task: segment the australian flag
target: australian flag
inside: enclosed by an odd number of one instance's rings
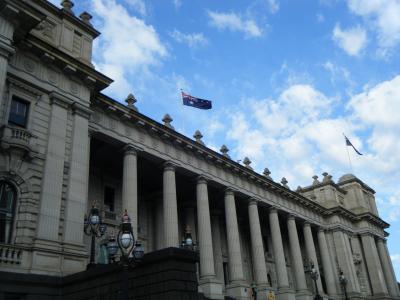
[[[359,152],[350,141],[344,134],[346,145],[347,146],[351,146],[358,155],[362,155],[363,154]]]
[[[208,100],[197,98],[185,93],[182,90],[182,96],[183,104],[189,106],[190,106],[201,109],[211,109],[212,107],[212,102]]]

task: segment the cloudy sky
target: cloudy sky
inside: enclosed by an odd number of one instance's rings
[[[388,244],[398,278],[400,279],[400,125],[400,0],[350,0],[346,1],[324,0],[251,0],[223,1],[199,0],[79,0],[73,8],[78,15],[85,9],[93,15],[93,25],[103,33],[96,41],[94,48],[94,61],[97,69],[116,80],[105,93],[122,102],[131,91],[137,98],[139,111],[160,121],[165,113],[169,113],[177,130],[191,137],[199,128],[208,147],[218,150],[223,143],[228,146],[232,158],[239,161],[248,155],[254,168],[260,172],[267,166],[277,182],[285,175],[291,188],[312,184],[312,175],[329,172],[335,181],[345,173],[354,173],[377,191],[376,196],[381,217],[390,223]],[[199,97],[213,100],[213,110],[205,111],[181,106],[180,89]],[[349,149],[351,162],[350,166],[342,133],[346,134],[364,156],[359,156]]]

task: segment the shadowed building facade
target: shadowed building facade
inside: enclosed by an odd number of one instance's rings
[[[291,190],[284,178],[280,184],[273,181],[267,168],[261,175],[252,169],[250,160],[245,158],[242,165],[230,159],[227,147],[223,146],[219,153],[205,147],[200,131],[192,139],[176,132],[171,124],[172,118],[167,114],[160,123],[140,113],[135,105],[136,99],[130,94],[124,105],[100,93],[113,81],[94,69],[91,61],[93,40],[100,34],[90,23],[91,16],[85,12],[76,17],[72,9],[72,1],[64,0],[60,9],[44,0],[0,0],[0,255],[0,271],[7,272],[62,276],[80,272],[86,268],[90,241],[83,233],[84,216],[94,199],[99,205],[109,232],[119,224],[120,215],[126,208],[133,221],[133,231],[148,252],[168,247],[179,247],[188,225],[199,252],[198,280],[199,291],[209,298],[222,299],[226,295],[239,299],[247,299],[249,286],[256,285],[261,296],[272,290],[277,299],[312,299],[316,289],[308,271],[311,261],[319,275],[314,284],[325,299],[343,299],[344,290],[339,281],[340,272],[347,278],[346,293],[350,299],[400,299],[400,295],[386,243],[388,224],[379,217],[373,189],[352,174],[343,175],[336,183],[327,172],[320,181],[316,175],[310,186]],[[98,240],[97,262],[107,263],[106,238]]]

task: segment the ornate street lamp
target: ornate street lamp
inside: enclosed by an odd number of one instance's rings
[[[181,248],[182,248],[194,251],[196,246],[194,242],[193,241],[191,233],[190,227],[188,224],[185,229],[185,233],[181,243]]]
[[[345,300],[349,299],[347,297],[347,293],[346,286],[348,281],[346,277],[344,275],[342,270],[338,270],[340,271],[339,276],[339,282],[343,290],[344,296],[345,296]]]
[[[120,229],[117,234],[116,242],[121,253],[121,260],[124,266],[133,266],[137,263],[140,262],[144,254],[144,250],[140,242],[136,239],[133,233],[132,225],[131,220],[126,210],[125,211],[121,219]],[[107,246],[109,253],[113,255],[114,258],[117,253],[115,242],[115,238],[111,237]]]
[[[323,299],[319,294],[318,288],[317,281],[319,277],[319,274],[314,265],[313,261],[311,259],[309,262],[309,265],[306,270],[306,273],[309,273],[311,278],[314,282],[315,287],[316,295],[314,298],[314,300],[321,300]]]
[[[115,258],[119,250],[121,254],[120,258],[123,268],[122,289],[123,299],[129,300],[129,286],[128,271],[129,267],[133,267],[142,260],[144,254],[144,250],[141,244],[135,237],[133,233],[132,225],[131,220],[126,210],[125,211],[121,219],[120,227],[116,237],[112,234],[109,239],[107,246],[109,257],[111,262],[115,262]]]
[[[88,215],[85,215],[84,222],[84,233],[89,236],[91,236],[90,262],[87,266],[87,269],[95,265],[95,241],[96,237],[100,237],[104,235],[106,231],[107,227],[102,221],[99,210],[96,206],[96,202],[94,201],[90,210],[89,211]]]

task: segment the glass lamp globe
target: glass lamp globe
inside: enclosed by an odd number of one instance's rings
[[[141,260],[143,258],[144,254],[144,250],[143,246],[139,243],[136,243],[136,246],[134,250],[134,255],[137,260]]]
[[[192,238],[191,237],[187,237],[185,241],[187,247],[188,246],[192,246],[193,244]]]
[[[109,239],[111,240],[107,243],[107,247],[108,253],[110,256],[115,256],[117,254],[118,250],[118,245],[116,241],[114,240],[116,239]]]
[[[97,215],[91,215],[90,219],[90,223],[93,225],[97,225],[99,222],[99,216]]]
[[[133,241],[133,236],[129,233],[123,233],[120,240],[121,244],[124,249],[127,249],[132,245]]]

